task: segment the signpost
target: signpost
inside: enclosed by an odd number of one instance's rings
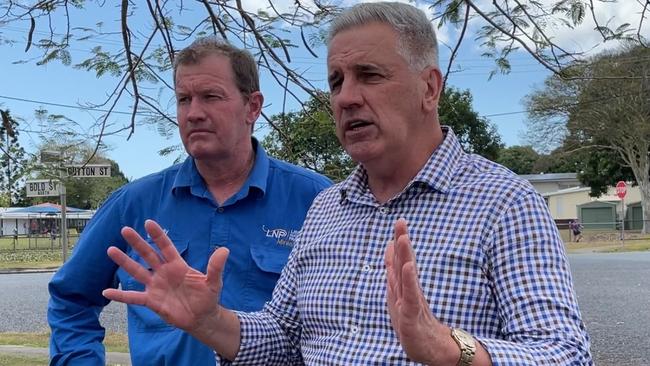
[[[623,181],[619,181],[616,185],[616,192],[617,196],[621,199],[621,234],[620,238],[623,243],[624,241],[624,235],[625,213],[625,198],[627,191],[627,186],[625,182]]]
[[[42,179],[38,180],[26,181],[26,197],[60,196],[61,214],[61,231],[62,261],[65,263],[67,259],[68,239],[66,210],[67,212],[66,197],[66,188],[62,181],[51,179]],[[71,165],[64,167],[69,177],[81,178],[92,177],[111,177],[111,166],[107,164],[88,164],[86,165]],[[60,152],[54,151],[44,151],[41,155],[41,163],[61,163],[61,156]],[[63,170],[61,170],[61,178],[63,178]]]

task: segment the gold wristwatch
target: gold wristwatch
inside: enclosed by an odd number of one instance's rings
[[[464,331],[456,328],[451,328],[451,335],[454,340],[460,348],[460,358],[457,366],[471,366],[473,360],[475,355],[476,350],[476,346],[475,339],[471,335]]]

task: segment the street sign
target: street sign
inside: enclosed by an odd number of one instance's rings
[[[53,180],[33,180],[29,181],[26,181],[25,187],[26,189],[26,196],[29,197],[56,196],[60,196],[62,190],[62,186],[59,181]]]
[[[111,165],[93,164],[89,164],[87,165],[76,165],[66,166],[69,177],[111,177]]]
[[[58,163],[62,161],[62,154],[60,151],[50,150],[44,150],[40,152],[40,159],[41,163]]]
[[[619,198],[622,199],[625,197],[627,191],[627,187],[625,182],[623,181],[619,181],[616,185],[616,193]]]

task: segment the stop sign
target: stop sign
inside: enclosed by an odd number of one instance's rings
[[[619,198],[622,199],[625,197],[627,191],[627,187],[625,182],[623,181],[619,181],[616,185],[616,193]]]

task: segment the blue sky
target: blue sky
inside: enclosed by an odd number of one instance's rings
[[[18,64],[12,62],[31,58],[37,55],[34,49],[27,54],[23,53],[29,23],[0,25],[0,36],[16,40],[15,45],[2,45],[0,49],[0,68],[2,76],[0,84],[0,108],[11,110],[13,115],[21,117],[26,121],[21,126],[22,144],[33,153],[39,142],[35,134],[28,131],[38,130],[38,123],[33,117],[35,109],[42,107],[55,114],[62,114],[82,123],[99,118],[103,113],[47,104],[74,105],[89,103],[100,103],[116,84],[116,79],[109,77],[96,78],[94,73],[63,66],[57,60],[44,66],[36,66],[34,61]],[[488,74],[494,68],[492,59],[483,58],[474,37],[469,35],[457,59],[457,64],[463,66],[463,71],[452,75],[448,83],[461,89],[469,89],[474,99],[474,109],[495,124],[504,142],[509,146],[524,143],[521,137],[524,130],[525,113],[516,113],[524,110],[521,100],[536,85],[540,85],[549,74],[529,56],[523,53],[514,54],[511,59],[512,73],[505,75],[497,74],[492,80],[488,80]],[[169,166],[174,157],[160,157],[157,152],[163,147],[180,143],[176,135],[170,139],[163,138],[150,126],[138,126],[133,136],[127,141],[127,131],[106,139],[111,149],[107,155],[118,163],[122,170],[130,178],[138,178]],[[307,71],[317,84],[325,89],[325,48],[316,50],[320,58],[314,58],[305,53],[295,55],[292,65]],[[272,115],[281,111],[282,95],[278,85],[268,77],[262,77],[262,90],[266,98],[265,114]],[[113,47],[120,42],[119,38],[106,38],[95,42],[73,44],[72,49],[73,64],[79,62],[89,54],[87,50],[94,46]],[[89,26],[99,21],[106,21],[109,28],[118,15],[117,8],[101,13],[91,9],[77,14],[83,16]],[[572,35],[560,34],[575,44],[586,47],[595,42],[575,31]],[[128,123],[130,116],[125,114],[114,114],[110,121],[116,125]],[[442,29],[439,36],[443,42],[453,38],[454,30]],[[126,98],[115,110],[128,112],[130,99]],[[441,65],[446,65],[448,54],[443,45],[441,49]],[[37,29],[35,40],[45,35]],[[261,138],[266,130],[262,129],[255,134]],[[289,109],[298,109],[297,103],[292,103]],[[255,7],[254,0],[250,0],[248,6]],[[164,98],[171,101],[169,93]]]

